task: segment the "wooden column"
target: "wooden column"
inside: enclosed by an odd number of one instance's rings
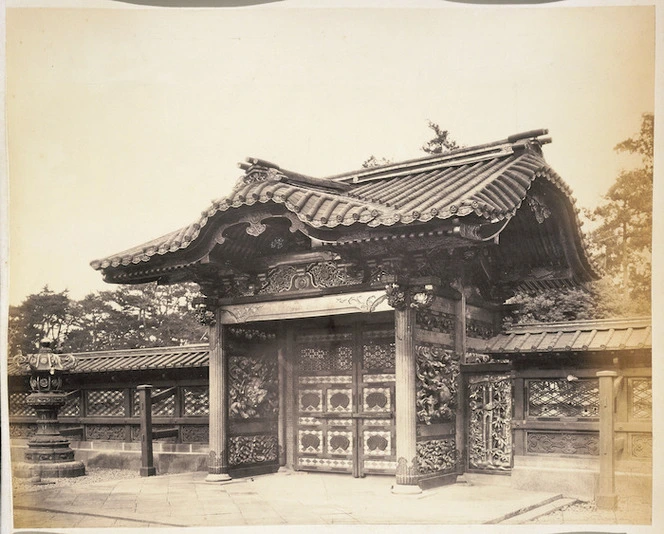
[[[296,426],[297,408],[295,404],[295,378],[294,359],[296,358],[295,351],[295,344],[293,326],[287,326],[285,334],[285,352],[284,356],[285,382],[284,398],[285,404],[285,433],[286,455],[286,467],[290,469],[295,469],[297,444],[296,441]]]
[[[209,365],[209,441],[208,474],[205,481],[212,482],[223,482],[231,480],[228,469],[227,431],[228,425],[227,359],[223,337],[223,325],[220,320],[220,310],[216,310],[214,324],[209,325],[209,342],[210,346]]]
[[[412,308],[399,306],[395,311],[395,337],[396,359],[395,363],[396,381],[396,454],[397,458],[396,483],[392,488],[393,493],[422,493],[418,483],[418,476],[416,442],[416,359],[414,345],[415,312]]]
[[[279,397],[278,428],[278,443],[279,471],[286,471],[286,452],[287,448],[286,443],[286,382],[287,372],[286,368],[285,347],[286,342],[284,329],[281,327],[278,339],[278,346],[277,350],[278,364]]]
[[[137,389],[139,393],[140,427],[141,453],[141,459],[140,476],[144,477],[156,475],[156,468],[154,467],[153,452],[152,423],[152,417],[151,410],[152,402],[151,398],[152,392],[152,385],[138,385]]]
[[[457,400],[457,407],[455,417],[455,443],[459,456],[457,466],[457,473],[460,475],[464,473],[466,468],[466,380],[463,373],[459,373],[458,377]],[[461,365],[466,364],[467,340],[466,315],[467,310],[466,305],[466,297],[463,285],[459,284],[460,285],[456,288],[459,293],[460,297],[455,306],[455,352]]]
[[[599,378],[599,451],[600,457],[599,464],[599,486],[596,498],[596,506],[601,509],[615,509],[617,501],[615,490],[614,439],[614,392],[613,382],[618,373],[614,371],[601,371],[596,373]]]

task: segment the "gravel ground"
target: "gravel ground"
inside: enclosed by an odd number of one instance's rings
[[[41,491],[58,487],[63,487],[75,485],[82,486],[102,482],[120,479],[136,478],[140,474],[135,470],[101,468],[87,467],[85,476],[69,478],[46,478],[42,480],[46,484],[38,485],[34,484],[27,478],[22,478],[14,477],[12,483],[14,493],[21,493]]]

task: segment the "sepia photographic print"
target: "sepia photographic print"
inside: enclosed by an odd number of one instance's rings
[[[659,532],[661,485],[653,442],[653,379],[660,372],[651,355],[658,346],[658,221],[656,45],[661,45],[661,5],[651,2],[256,1],[202,2],[8,0],[4,15],[5,141],[2,290],[2,532],[80,532],[126,529],[221,531],[305,528],[366,531]]]

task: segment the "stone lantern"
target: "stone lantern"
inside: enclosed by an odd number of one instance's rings
[[[56,478],[65,477],[77,477],[85,474],[85,464],[74,459],[74,451],[69,447],[70,442],[59,433],[58,412],[66,401],[66,394],[61,391],[62,383],[62,373],[75,367],[76,361],[73,355],[61,355],[53,353],[50,342],[46,340],[41,343],[38,354],[21,355],[16,358],[17,365],[30,373],[30,385],[32,392],[26,399],[27,404],[35,408],[37,416],[37,432],[28,442],[28,449],[25,453],[25,461],[16,467],[16,476],[31,476]]]

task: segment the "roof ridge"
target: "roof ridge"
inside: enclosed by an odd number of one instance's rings
[[[550,138],[539,138],[540,136],[548,134],[548,129],[538,129],[512,135],[505,139],[498,141],[456,149],[443,154],[438,154],[405,160],[369,168],[365,168],[325,177],[325,179],[343,183],[349,181],[356,183],[362,178],[372,178],[380,179],[392,177],[388,171],[394,169],[409,169],[403,172],[409,172],[414,167],[430,165],[435,166],[451,166],[465,164],[465,160],[478,161],[509,152],[529,145],[533,143],[540,145],[551,142]],[[386,177],[381,175],[387,171]],[[441,163],[447,163],[447,165],[438,165]]]

